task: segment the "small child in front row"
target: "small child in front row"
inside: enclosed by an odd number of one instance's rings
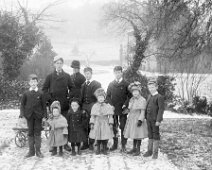
[[[57,155],[57,147],[59,147],[59,155],[62,156],[63,154],[63,147],[66,143],[67,144],[68,131],[67,128],[68,126],[67,121],[65,117],[61,115],[61,106],[59,101],[55,101],[51,104],[50,109],[52,113],[52,119],[48,120],[49,126],[50,124],[51,129],[48,141],[49,146],[52,147],[53,147],[52,156]]]
[[[97,99],[97,103],[94,104],[91,110],[91,114],[90,123],[91,130],[89,136],[91,139],[95,139],[97,142],[97,149],[96,153],[97,155],[100,154],[100,146],[102,143],[103,147],[103,154],[106,155],[107,155],[107,146],[108,140],[113,139],[114,136],[113,131],[113,123],[114,123],[113,119],[113,115],[114,113],[113,108],[110,104],[106,104],[105,101],[105,99],[106,95],[104,89],[100,88],[99,88],[94,93]]]
[[[71,142],[72,150],[72,155],[75,156],[76,154],[75,147],[76,145],[78,149],[77,152],[78,155],[81,155],[80,146],[81,142],[83,142],[87,140],[87,138],[84,129],[85,128],[84,125],[86,125],[87,120],[86,113],[80,109],[80,103],[79,99],[75,98],[73,98],[70,102],[70,108],[67,115],[68,127],[68,141]]]
[[[140,155],[140,151],[141,141],[143,138],[147,138],[148,134],[147,128],[147,124],[145,118],[146,100],[141,95],[141,86],[140,82],[134,82],[129,85],[129,90],[132,94],[133,97],[130,99],[128,108],[129,110],[128,116],[124,131],[124,137],[133,139],[133,148],[128,152],[126,153],[131,154],[134,156],[138,156]]]
[[[158,157],[158,153],[160,137],[160,132],[159,128],[162,120],[163,120],[164,106],[164,97],[158,93],[158,86],[156,80],[150,80],[148,83],[148,88],[151,95],[149,97],[147,101],[146,113],[146,117],[148,128],[148,139],[149,137],[148,145],[148,149],[146,153],[145,152],[144,157],[147,157],[152,156],[152,159],[157,159]]]

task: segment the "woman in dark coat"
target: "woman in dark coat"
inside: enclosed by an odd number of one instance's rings
[[[81,153],[80,148],[80,143],[85,141],[87,139],[86,136],[84,129],[85,128],[84,126],[86,125],[84,121],[86,121],[87,120],[86,115],[86,113],[80,109],[80,103],[78,99],[75,98],[70,101],[70,108],[67,115],[68,127],[68,141],[71,142],[72,150],[72,154],[73,156],[76,155],[75,148],[76,145],[78,148],[77,152],[80,156]]]

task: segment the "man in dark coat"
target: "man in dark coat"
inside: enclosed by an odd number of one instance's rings
[[[163,119],[164,107],[164,97],[157,92],[157,88],[158,88],[157,84],[155,80],[152,80],[148,82],[148,88],[151,94],[148,99],[147,101],[146,114],[145,116],[147,120],[148,134],[149,141],[148,142],[148,150],[144,155],[144,157],[147,157],[152,156],[153,159],[157,159],[158,157],[158,151],[160,138],[160,134],[159,127]]]
[[[94,94],[95,90],[101,87],[101,85],[98,81],[94,80],[92,80],[92,68],[88,67],[87,66],[84,70],[84,72],[86,79],[85,83],[83,83],[81,90],[81,101],[83,110],[85,110],[88,114],[87,127],[88,127],[86,131],[87,135],[89,135],[90,129],[89,124],[91,109],[94,104],[97,100]],[[90,150],[94,150],[93,149],[94,140],[90,139],[89,140],[89,146],[88,143],[88,139],[87,141],[83,143],[83,147],[81,149],[83,150],[88,148],[88,146]]]
[[[127,139],[125,138],[124,137],[123,133],[127,118],[127,114],[123,114],[122,112],[124,108],[127,108],[130,96],[131,96],[130,92],[128,91],[128,87],[129,83],[125,81],[122,77],[123,75],[121,66],[116,66],[114,69],[115,80],[110,83],[107,90],[107,96],[106,98],[107,102],[113,106],[114,106],[115,110],[114,119],[114,135],[115,135],[114,139],[114,143],[111,149],[112,151],[117,149],[118,147],[118,136],[117,138],[118,130],[118,124],[121,131],[121,142],[122,146],[121,150],[122,152],[126,152],[126,147]]]
[[[27,158],[36,155],[42,159],[43,155],[40,150],[41,146],[41,138],[42,122],[42,118],[46,118],[47,117],[46,112],[46,104],[44,98],[43,93],[39,91],[37,86],[38,84],[38,79],[36,75],[32,74],[29,79],[30,89],[26,92],[23,95],[21,102],[20,112],[20,116],[18,117],[25,117],[27,121],[28,129],[28,135],[29,151],[27,155],[25,157]]]
[[[85,81],[86,80],[84,76],[84,74],[83,76],[80,72],[80,62],[77,60],[73,60],[71,66],[73,69],[73,74],[71,76],[72,82],[74,83],[74,87],[70,93],[69,92],[70,99],[76,98],[80,98],[81,93],[81,89],[82,85]]]
[[[46,97],[46,101],[50,104],[49,105],[54,101],[59,101],[61,105],[61,111],[62,115],[66,117],[67,112],[69,108],[69,101],[68,96],[69,98],[69,93],[74,87],[74,85],[71,79],[69,74],[63,71],[62,67],[64,62],[63,58],[56,56],[54,59],[54,64],[55,68],[54,72],[48,75],[43,85],[43,89],[42,89]],[[69,151],[72,149],[67,145],[66,144],[64,148]]]

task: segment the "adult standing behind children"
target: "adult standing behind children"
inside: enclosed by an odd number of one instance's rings
[[[148,146],[148,150],[144,155],[144,157],[147,157],[152,156],[153,159],[157,159],[158,157],[158,152],[160,137],[160,132],[159,127],[163,119],[164,107],[164,97],[158,93],[158,86],[156,81],[152,80],[148,82],[148,87],[149,91],[151,94],[147,100],[146,115],[148,130],[148,139],[149,137]]]
[[[63,71],[63,67],[64,61],[62,57],[56,56],[54,59],[54,64],[55,68],[54,72],[48,75],[43,85],[43,89],[42,89],[46,97],[46,99],[49,103],[50,104],[54,101],[59,101],[61,105],[61,113],[65,118],[66,116],[66,114],[69,108],[69,98],[68,100],[69,93],[74,87],[74,85],[71,79],[69,74]],[[72,150],[71,149],[68,145],[65,145],[64,148],[68,151]]]
[[[119,128],[121,129],[121,141],[122,147],[121,151],[126,152],[126,147],[127,139],[125,138],[124,137],[123,133],[127,118],[127,114],[122,114],[123,109],[127,107],[129,99],[131,95],[129,91],[128,92],[128,87],[129,83],[124,80],[123,77],[122,67],[120,66],[115,66],[114,69],[115,80],[110,83],[107,90],[107,95],[106,99],[108,103],[115,107],[114,122],[114,135],[115,135],[114,139],[114,143],[111,149],[112,151],[117,149],[118,147],[118,139],[117,134],[118,136],[118,131],[117,129],[119,124]]]
[[[81,98],[80,100],[82,104],[82,109],[86,111],[88,113],[89,117],[87,121],[87,127],[88,127],[86,131],[87,137],[88,137],[90,131],[89,122],[91,110],[92,106],[96,103],[97,100],[94,93],[95,93],[96,90],[101,87],[101,84],[97,81],[92,79],[92,76],[93,72],[92,68],[88,67],[87,67],[85,68],[84,69],[84,74],[86,79],[85,83],[83,83],[81,90]],[[81,149],[83,150],[89,148],[90,150],[94,150],[93,149],[94,140],[93,139],[89,139],[89,141],[84,142],[82,147]],[[88,144],[89,142],[89,146]]]
[[[42,122],[42,118],[46,118],[46,106],[43,94],[39,91],[38,86],[38,77],[34,74],[33,74],[29,76],[29,83],[30,87],[28,91],[24,93],[21,101],[20,112],[20,117],[25,117],[27,121],[28,129],[28,137],[29,151],[25,158],[33,157],[36,153],[36,156],[41,158],[44,156],[43,155],[40,150],[41,146],[41,138]]]
[[[70,92],[70,94],[69,92],[70,99],[75,98],[80,98],[81,89],[82,85],[85,81],[86,80],[84,76],[84,74],[83,76],[80,72],[80,62],[77,60],[73,60],[71,66],[72,69],[73,67],[73,74],[71,76],[72,82],[74,83],[74,87]]]

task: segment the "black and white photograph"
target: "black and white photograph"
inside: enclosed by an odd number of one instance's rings
[[[166,170],[212,170],[212,0],[0,0],[0,170]]]

